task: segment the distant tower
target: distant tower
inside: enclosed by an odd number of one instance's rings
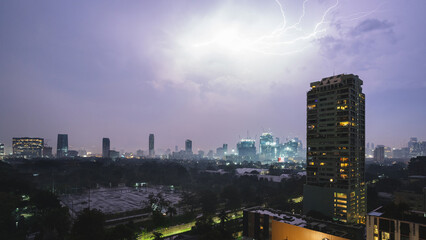
[[[374,161],[381,163],[384,163],[385,153],[385,149],[384,145],[377,145],[377,146],[374,150]]]
[[[66,157],[68,154],[68,135],[66,134],[58,134],[57,147],[57,157],[59,158]]]
[[[192,141],[188,139],[185,141],[185,151],[188,153],[192,153],[190,154],[194,153],[192,151]]]
[[[154,157],[155,156],[154,143],[154,134],[150,134],[149,137],[149,155],[150,157]]]
[[[228,144],[223,144],[223,148],[222,146],[224,153],[224,155],[227,155],[228,153]]]
[[[103,138],[102,143],[102,157],[107,158],[111,157],[110,156],[109,151],[110,153],[110,139],[108,138]]]
[[[0,143],[0,160],[3,160],[5,153],[4,148],[4,144],[2,143]]]

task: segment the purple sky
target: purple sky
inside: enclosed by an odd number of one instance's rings
[[[71,148],[100,152],[102,137],[110,137],[112,148],[117,150],[134,151],[148,148],[148,133],[155,133],[156,148],[183,148],[185,139],[192,139],[194,151],[214,149],[227,142],[232,149],[240,137],[259,136],[263,130],[282,138],[299,136],[305,143],[306,99],[309,83],[337,73],[355,73],[363,80],[367,100],[366,131],[368,142],[400,147],[406,144],[412,135],[426,141],[426,78],[426,14],[426,0],[370,0],[352,1],[318,0],[292,1],[288,0],[204,1],[188,0],[166,1],[161,0],[143,1],[34,1],[0,0],[0,141],[10,147],[13,137],[24,136],[43,137],[55,148],[57,133],[68,133]]]

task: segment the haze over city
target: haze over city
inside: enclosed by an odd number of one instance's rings
[[[425,17],[426,2],[422,1],[269,1],[130,1],[126,2],[100,1],[1,1],[0,6],[0,107],[2,114],[0,121],[0,141],[10,148],[12,137],[44,137],[49,145],[55,146],[57,133],[68,133],[71,148],[100,152],[102,136],[110,138],[112,148],[128,151],[147,150],[149,133],[156,135],[156,148],[183,148],[185,139],[192,139],[194,149],[212,150],[225,142],[233,149],[240,137],[259,137],[262,132],[270,131],[277,137],[299,137],[305,144],[306,128],[306,93],[309,89],[309,83],[335,74],[355,73],[364,81],[363,90],[366,95],[366,142],[398,147],[405,146],[410,137],[415,136],[422,140],[426,140],[426,130],[422,125],[426,116],[424,109],[426,82],[424,78],[426,69]]]

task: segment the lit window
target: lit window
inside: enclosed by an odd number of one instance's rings
[[[342,126],[346,126],[350,125],[350,122],[346,122],[348,121],[344,122],[340,122],[339,125]]]
[[[343,193],[335,193],[335,197],[340,198],[348,199],[347,198],[347,194]]]
[[[312,105],[308,105],[308,109],[313,109],[317,106],[314,104]]]

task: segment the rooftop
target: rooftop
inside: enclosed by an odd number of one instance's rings
[[[316,219],[310,217],[293,214],[272,209],[268,209],[259,207],[253,207],[255,208],[246,209],[245,211],[254,213],[258,213],[264,215],[272,216],[274,220],[285,223],[300,227],[322,232],[325,233],[340,237],[348,238],[352,239],[355,231],[359,231],[363,229],[363,225],[345,225],[338,223],[329,221],[325,221]]]

